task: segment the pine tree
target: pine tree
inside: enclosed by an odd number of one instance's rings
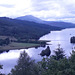
[[[18,61],[16,67],[15,65],[14,69],[12,69],[10,74],[8,75],[38,75],[39,74],[38,67],[34,60],[31,59],[25,51],[24,52],[20,54],[20,57]]]
[[[59,60],[64,58],[65,56],[63,49],[63,48],[60,47],[60,44],[58,44],[58,48],[55,50],[54,51],[55,55],[52,55],[52,56],[55,60]]]

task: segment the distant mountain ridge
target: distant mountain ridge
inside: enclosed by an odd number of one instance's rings
[[[67,22],[55,21],[45,21],[35,17],[31,15],[27,15],[25,16],[14,18],[16,19],[23,20],[30,21],[38,23],[40,23],[53,26],[65,28],[74,28],[75,26],[75,24]]]
[[[45,21],[45,24],[53,26],[55,26],[63,28],[74,28],[75,26],[75,24],[67,22],[54,21]]]

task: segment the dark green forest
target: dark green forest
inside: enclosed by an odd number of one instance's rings
[[[0,39],[0,46],[7,45],[11,42],[10,41],[9,38],[5,38],[7,39],[2,40],[4,39]]]
[[[14,36],[15,38],[22,39],[38,39],[42,36],[48,33],[53,30],[60,30],[61,28],[47,25],[43,24],[40,24],[38,23],[25,21],[14,19],[9,18],[5,17],[0,17],[0,35],[3,36]]]
[[[66,57],[65,53],[62,48],[58,47],[55,51],[54,49],[54,55],[50,55],[49,57],[43,57],[43,59],[41,61],[37,62],[34,61],[36,60],[32,60],[24,50],[24,52],[20,54],[20,58],[19,58],[16,66],[14,66],[14,67],[8,75],[75,75],[75,52],[73,49],[71,55],[68,57]]]

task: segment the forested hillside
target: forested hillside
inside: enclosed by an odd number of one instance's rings
[[[57,27],[47,25],[41,24],[38,23],[25,21],[13,19],[5,17],[0,17],[0,35],[3,36],[13,36],[17,38],[31,39],[40,39],[38,38],[48,33],[52,30],[57,30],[62,29]]]

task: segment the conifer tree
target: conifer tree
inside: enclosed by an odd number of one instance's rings
[[[8,75],[38,75],[39,71],[37,70],[39,70],[37,65],[34,60],[31,59],[25,51],[24,52],[20,54],[20,57],[18,61],[16,67],[15,65],[14,69],[12,69],[10,74]]]

